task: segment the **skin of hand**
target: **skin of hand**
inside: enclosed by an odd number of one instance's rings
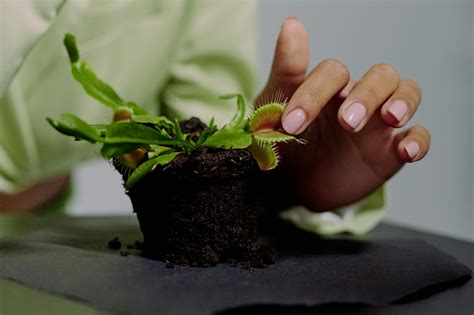
[[[58,198],[58,197],[65,192],[70,182],[70,174],[63,174],[52,178],[49,178],[31,185],[14,194],[8,194],[0,193],[0,214],[5,213],[32,213],[46,206]]]
[[[297,135],[308,140],[307,145],[295,144],[285,144],[279,147],[283,162],[281,170],[288,191],[292,191],[297,203],[305,206],[314,211],[328,211],[360,200],[376,190],[401,169],[404,164],[421,160],[427,154],[430,144],[430,135],[424,127],[418,125],[402,131],[396,129],[404,127],[417,110],[421,100],[421,92],[417,83],[411,80],[401,79],[392,66],[385,64],[377,64],[371,67],[363,77],[356,82],[351,80],[347,67],[338,60],[330,59],[322,61],[306,76],[309,62],[308,36],[304,26],[297,18],[289,17],[283,24],[277,41],[271,73],[266,86],[256,101],[256,105],[280,91],[289,98],[282,117],[282,127],[287,133]]]

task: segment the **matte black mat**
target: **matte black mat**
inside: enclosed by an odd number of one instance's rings
[[[378,305],[419,298],[466,282],[471,276],[470,269],[425,242],[416,240],[377,240],[369,241],[346,239],[319,239],[310,237],[311,242],[297,242],[290,246],[284,246],[281,255],[276,264],[266,269],[245,270],[224,264],[213,268],[197,268],[181,267],[170,269],[163,263],[136,256],[121,257],[117,252],[96,250],[12,239],[0,239],[0,276],[56,294],[79,300],[105,310],[123,313],[194,314],[209,314],[247,305],[317,305],[337,302]]]

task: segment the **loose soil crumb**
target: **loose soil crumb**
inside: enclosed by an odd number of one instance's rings
[[[122,250],[121,252],[120,250],[120,255],[124,257],[131,255],[129,254],[131,253],[126,250]]]
[[[203,131],[207,128],[206,124],[202,122],[199,118],[193,117],[192,118],[180,122],[180,127],[183,133],[185,133],[189,134],[190,138],[195,141],[198,139],[202,131]]]
[[[115,238],[109,241],[108,243],[108,247],[111,249],[120,249],[121,247],[121,242],[120,242],[118,237],[115,237]]]

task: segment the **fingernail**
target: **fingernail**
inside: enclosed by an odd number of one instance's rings
[[[414,141],[411,141],[405,145],[404,149],[410,158],[410,159],[414,159],[418,154],[420,149],[418,143]]]
[[[390,113],[396,118],[398,122],[401,122],[405,116],[408,110],[407,104],[403,101],[399,100],[396,100],[389,106],[388,111]]]
[[[294,20],[298,21],[299,20],[298,17],[294,16],[287,16],[285,20],[286,21],[290,20]]]
[[[342,118],[348,125],[354,129],[356,129],[360,124],[366,115],[366,110],[365,106],[359,103],[353,103],[347,108],[343,114]]]
[[[285,131],[290,134],[296,134],[301,128],[306,120],[307,116],[306,112],[302,109],[301,108],[297,108],[289,113],[284,119],[282,123],[282,125]]]

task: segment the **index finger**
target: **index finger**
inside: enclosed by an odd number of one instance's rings
[[[339,61],[334,59],[329,59],[320,63],[312,72],[309,76],[298,88],[293,95],[284,111],[282,119],[282,125],[285,131],[290,134],[298,134],[304,131],[309,125],[315,119],[326,104],[341,90],[346,86],[349,81],[350,76],[347,67]]]

